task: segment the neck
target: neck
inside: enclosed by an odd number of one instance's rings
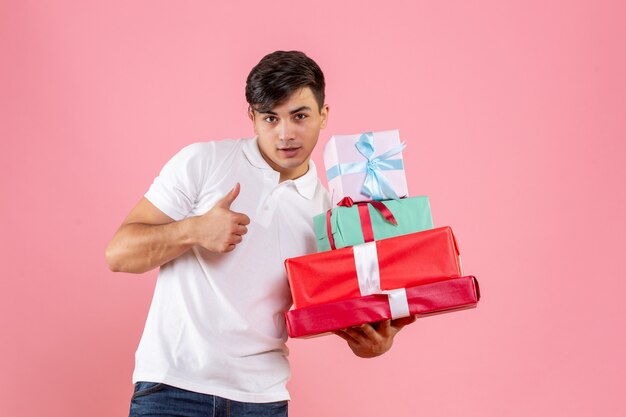
[[[304,165],[293,170],[286,171],[280,172],[279,170],[280,174],[279,182],[282,182],[288,180],[293,180],[297,179],[301,177],[307,173],[309,169],[309,161],[307,161],[306,165]]]

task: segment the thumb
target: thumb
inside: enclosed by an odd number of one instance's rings
[[[240,192],[240,184],[236,183],[232,190],[227,193],[222,199],[217,202],[216,206],[218,206],[226,209],[230,209],[231,204],[232,204],[239,194]]]

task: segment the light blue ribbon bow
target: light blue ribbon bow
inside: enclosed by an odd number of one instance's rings
[[[327,177],[328,181],[340,175],[365,172],[366,174],[361,193],[369,197],[373,200],[395,199],[399,198],[388,179],[384,175],[382,171],[387,170],[398,170],[403,169],[403,163],[402,159],[389,159],[390,157],[399,153],[407,146],[404,142],[384,153],[376,157],[372,158],[375,152],[373,132],[367,132],[362,134],[355,145],[358,150],[367,160],[358,162],[339,164],[331,168],[327,172]]]

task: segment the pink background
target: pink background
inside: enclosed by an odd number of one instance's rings
[[[424,319],[401,331],[391,352],[376,360],[358,360],[338,337],[289,341],[293,368],[291,416],[555,416],[626,415],[623,393],[626,370],[624,237],[626,128],[626,7],[624,1],[385,1],[383,8],[368,7],[365,2],[186,2],[112,1],[4,1],[0,6],[0,160],[2,280],[0,286],[0,414],[4,416],[127,416],[135,351],[151,298],[157,271],[138,276],[108,272],[103,249],[126,214],[146,190],[166,159],[190,142],[251,135],[243,92],[246,74],[264,54],[276,49],[301,49],[318,61],[327,75],[330,124],[321,137],[322,144],[333,134],[398,128],[409,145],[405,155],[410,193],[430,195],[435,225],[451,225],[457,233],[466,271],[479,277],[484,297],[478,309]],[[321,145],[314,157],[321,165]]]

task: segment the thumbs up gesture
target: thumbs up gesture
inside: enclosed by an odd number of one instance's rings
[[[240,243],[247,232],[247,226],[250,222],[250,218],[245,214],[236,212],[231,210],[231,206],[240,193],[240,185],[238,182],[232,190],[216,203],[214,207],[204,214],[193,218],[192,232],[194,239],[199,245],[212,252],[224,253],[229,252],[235,249],[236,245]]]

